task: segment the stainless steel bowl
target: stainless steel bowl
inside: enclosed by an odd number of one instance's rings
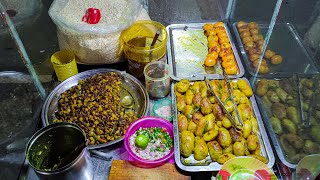
[[[58,101],[62,93],[66,91],[72,87],[77,85],[79,80],[82,80],[91,77],[96,74],[110,72],[115,72],[119,73],[122,77],[122,82],[121,97],[128,95],[132,96],[135,104],[135,110],[137,113],[138,118],[145,116],[148,112],[149,108],[149,98],[148,94],[146,90],[139,80],[125,72],[112,69],[96,69],[83,72],[71,77],[64,81],[55,88],[48,96],[43,106],[41,116],[44,126],[50,125],[55,118],[55,113],[58,109]],[[91,149],[95,149],[109,146],[123,140],[123,137],[107,143],[96,145],[89,145],[88,148]]]
[[[89,180],[93,179],[93,168],[89,152],[85,144],[86,142],[86,136],[79,126],[71,123],[61,122],[63,123],[55,123],[48,126],[44,127],[35,133],[28,142],[25,155],[28,163],[34,170],[39,179],[53,180],[60,179],[66,179]],[[58,163],[60,168],[53,169]]]

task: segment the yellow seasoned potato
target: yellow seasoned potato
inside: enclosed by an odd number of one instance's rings
[[[213,104],[212,107],[213,113],[218,121],[221,121],[223,118],[224,114],[221,108],[218,104]]]
[[[212,106],[208,98],[206,97],[202,99],[201,104],[201,110],[202,114],[206,115],[211,113],[212,111]]]
[[[233,127],[229,129],[229,132],[232,139],[232,143],[234,143],[241,140],[242,136],[242,131],[238,130],[234,127]]]
[[[252,127],[252,131],[255,135],[256,134],[259,132],[259,126],[257,121],[255,117],[252,117],[250,121],[251,121]]]
[[[195,137],[193,133],[189,131],[183,131],[182,133],[181,131],[180,142],[180,149],[181,155],[183,155],[185,157],[189,157],[192,153],[194,149],[195,141]]]
[[[175,88],[177,92],[181,93],[185,93],[189,88],[190,84],[190,81],[186,79],[183,79],[181,80],[177,83],[175,84]]]
[[[223,164],[227,161],[235,157],[236,157],[236,156],[230,153],[225,153],[227,154],[223,154],[219,156],[217,162],[221,164]]]
[[[252,122],[249,120],[244,120],[243,123],[243,137],[246,138],[251,134],[252,128]]]
[[[201,90],[200,91],[202,99],[203,98],[207,97],[208,88],[206,86],[202,87],[201,85]]]
[[[256,150],[259,144],[259,140],[257,136],[258,135],[249,135],[247,139],[247,142],[248,148],[251,152],[252,151]]]
[[[211,130],[207,132],[203,135],[203,139],[206,141],[211,141],[215,139],[218,135],[218,129],[219,129],[217,125],[215,123],[215,127]]]
[[[228,112],[232,113],[234,110],[234,106],[231,100],[229,100],[224,103],[225,107],[226,108]]]
[[[202,98],[201,97],[201,93],[198,93],[193,97],[192,102],[195,107],[200,107]]]
[[[229,93],[225,92],[223,92],[222,94],[221,92],[220,99],[222,102],[225,102],[230,99],[229,97]]]
[[[183,110],[183,114],[189,119],[191,119],[194,112],[194,109],[192,105],[186,105],[184,109]]]
[[[241,121],[250,120],[252,118],[253,114],[251,106],[250,106],[247,104],[239,104],[238,107],[237,106],[240,116],[240,118],[243,120]]]
[[[245,94],[239,90],[233,90],[232,95],[233,93],[234,100],[236,104],[246,104],[250,101],[249,100]]]
[[[202,117],[197,124],[196,130],[195,131],[195,135],[201,137],[202,137],[204,132],[207,125],[206,119],[203,117]]]
[[[213,96],[208,96],[209,101],[213,104],[216,103],[216,98]]]
[[[257,155],[261,155],[261,148],[259,143],[257,147],[253,152],[252,150],[252,154]]]
[[[244,149],[244,153],[246,156],[250,154],[250,151],[249,151],[246,139],[245,140],[242,136],[239,140],[239,143],[240,141],[243,145]]]
[[[192,102],[194,95],[192,91],[193,90],[188,89],[185,94],[185,101],[187,105],[191,105],[192,103]]]
[[[199,112],[196,112],[192,115],[192,119],[197,125],[199,121],[203,116],[202,113]]]
[[[190,120],[188,124],[187,130],[193,133],[195,132],[197,126],[196,122],[195,124],[193,120]]]
[[[201,138],[202,139],[197,140],[195,145],[194,152],[194,158],[199,161],[202,160],[206,158],[208,154],[208,148],[205,141]]]
[[[219,128],[224,126],[222,126],[222,121],[216,121],[216,123]]]
[[[218,142],[216,141],[211,141],[207,143],[207,145],[211,159],[213,160],[211,161],[217,161],[220,155],[222,155],[222,149]]]
[[[218,132],[219,130],[218,140],[219,144],[223,147],[226,147],[230,145],[232,141],[230,134],[228,130],[224,128],[219,128]]]
[[[200,93],[200,82],[198,81],[194,82],[190,87],[190,88],[193,92],[195,94]]]
[[[229,129],[232,125],[231,121],[229,119],[229,117],[228,119],[225,115],[222,120],[222,126],[227,129]]]
[[[233,144],[230,144],[230,145],[224,148],[223,150],[223,154],[228,153],[233,154]]]
[[[215,116],[211,113],[203,117],[206,119],[207,125],[205,131],[206,132],[212,130],[215,126],[216,125],[215,122]]]
[[[233,149],[234,155],[239,156],[244,156],[245,154],[244,145],[240,142],[235,142],[233,145]]]
[[[247,97],[251,97],[253,94],[253,92],[250,86],[247,81],[243,80],[245,79],[241,79],[237,81],[237,84],[239,88]]]
[[[177,108],[179,111],[183,111],[186,105],[185,98],[185,96],[183,95],[179,96],[177,98]]]
[[[185,130],[187,130],[188,125],[188,121],[186,116],[182,114],[179,114],[178,117],[178,128],[179,132],[181,132]]]

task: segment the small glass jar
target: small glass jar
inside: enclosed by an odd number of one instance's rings
[[[155,61],[147,64],[144,69],[145,83],[147,91],[151,98],[162,98],[168,95],[170,90],[170,84],[171,80],[169,74],[169,65],[161,61]]]

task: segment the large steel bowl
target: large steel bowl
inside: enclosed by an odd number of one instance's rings
[[[56,120],[55,113],[58,109],[58,101],[62,93],[66,91],[72,87],[77,85],[79,80],[82,80],[91,77],[96,74],[110,72],[115,72],[119,73],[122,77],[121,93],[120,98],[129,95],[133,97],[134,102],[135,106],[135,110],[137,113],[137,117],[139,118],[147,115],[149,107],[149,97],[147,92],[143,85],[134,77],[130,75],[125,72],[112,69],[96,69],[83,72],[71,77],[64,81],[55,88],[48,96],[43,106],[41,116],[44,126],[50,125],[55,118]],[[95,145],[91,145],[87,148],[91,149],[95,149],[109,146],[123,140],[123,137],[103,144]]]

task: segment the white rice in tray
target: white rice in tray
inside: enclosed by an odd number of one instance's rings
[[[130,138],[129,140],[130,148],[134,154],[143,159],[148,160],[156,160],[162,158],[170,153],[170,152],[172,148],[172,145],[171,148],[167,147],[163,152],[153,150],[156,149],[158,147],[165,147],[164,143],[163,145],[160,139],[155,140],[155,142],[149,142],[146,148],[144,149],[138,148],[135,144],[135,140],[137,136],[136,131]],[[142,128],[138,129],[141,130]]]

